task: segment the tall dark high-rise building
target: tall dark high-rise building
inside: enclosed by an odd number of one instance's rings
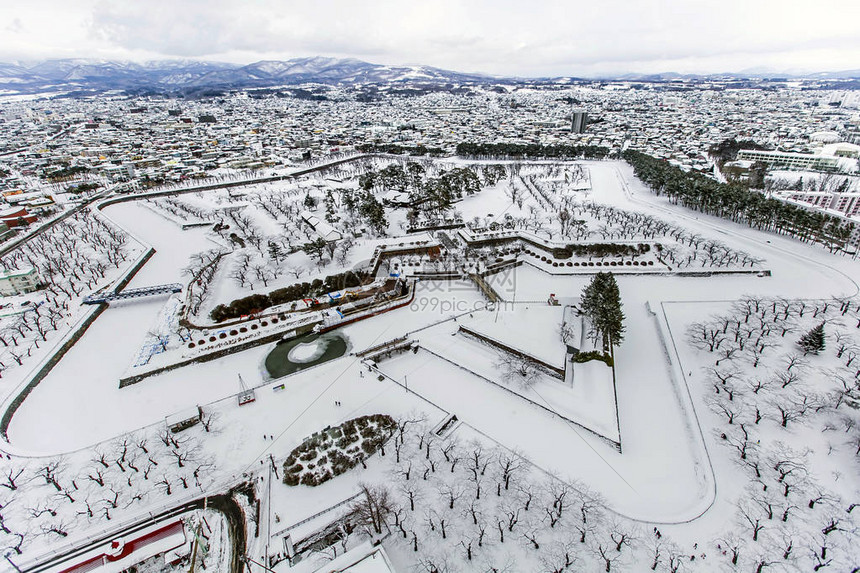
[[[583,110],[575,110],[572,112],[571,123],[571,129],[572,133],[583,133],[586,131],[587,119],[587,113]]]

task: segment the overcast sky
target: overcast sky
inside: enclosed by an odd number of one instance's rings
[[[239,63],[317,55],[356,58],[383,64],[425,64],[459,71],[522,76],[588,75],[622,73],[743,71],[752,68],[785,71],[828,71],[860,69],[860,0],[661,0],[516,0],[312,0],[1,0],[0,5],[0,61],[23,61],[47,58],[76,57],[138,61],[171,58],[206,59]]]

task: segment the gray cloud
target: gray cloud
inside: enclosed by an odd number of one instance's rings
[[[15,18],[5,27],[6,31],[14,33],[20,33],[24,31],[24,26],[19,18]]]
[[[140,58],[144,56],[220,58],[245,61],[311,55],[351,56],[383,63],[421,63],[467,71],[527,75],[570,75],[600,71],[661,71],[658,66],[673,65],[680,71],[721,71],[761,65],[826,69],[860,67],[860,36],[856,32],[860,3],[846,0],[818,0],[814,11],[801,9],[788,2],[773,0],[724,0],[719,4],[697,0],[626,1],[538,0],[529,3],[500,0],[369,1],[343,0],[148,0],[144,2],[77,0],[77,6],[55,0],[41,0],[39,20],[78,18],[77,27],[65,26],[64,32],[30,40],[15,32],[0,40],[0,55],[16,49],[35,49],[67,55],[75,50],[107,56]],[[0,18],[15,23],[16,7],[0,7]]]

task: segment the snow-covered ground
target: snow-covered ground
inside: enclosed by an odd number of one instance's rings
[[[735,502],[747,481],[713,432],[723,421],[709,409],[708,384],[702,384],[703,369],[713,358],[687,346],[688,325],[729,308],[732,302],[746,295],[790,299],[857,295],[860,267],[851,258],[827,253],[824,249],[683,210],[644,189],[627,165],[614,162],[586,162],[591,183],[590,201],[651,215],[759,258],[772,275],[654,276],[618,275],[626,322],[625,342],[615,350],[618,421],[623,453],[567,421],[482,378],[494,377],[493,350],[457,333],[461,320],[502,341],[516,341],[523,350],[563,366],[564,349],[557,337],[556,309],[537,302],[526,320],[524,303],[488,314],[478,289],[468,281],[419,281],[413,304],[343,328],[355,352],[406,335],[425,348],[379,361],[379,369],[401,384],[372,376],[356,356],[345,356],[279,380],[286,387],[276,392],[262,364],[273,345],[262,346],[209,362],[167,372],[120,390],[118,380],[133,362],[166,305],[163,298],[113,303],[16,411],[9,428],[10,450],[30,457],[63,454],[86,457],[91,446],[145,426],[157,427],[167,415],[197,405],[218,414],[213,434],[199,432],[204,450],[217,458],[215,482],[268,471],[266,458],[282,459],[306,437],[324,427],[360,415],[424,416],[431,427],[453,413],[461,423],[454,432],[523,453],[536,467],[562,479],[586,484],[603,498],[608,508],[627,518],[653,524],[686,523],[665,527],[684,547],[710,540],[735,526]],[[127,203],[106,208],[104,214],[157,251],[128,287],[179,282],[192,254],[224,245],[211,241],[206,228],[184,229],[142,205]],[[353,495],[360,480],[379,482],[391,479],[375,457],[366,470],[356,469],[318,488],[287,488],[274,480],[271,504],[280,524],[270,526],[272,534]],[[551,275],[529,264],[485,279],[500,290],[513,288],[516,301],[545,301],[552,292],[564,303],[578,296],[590,277]],[[582,418],[585,426],[609,432],[614,410],[583,412],[563,407],[565,383],[557,380],[558,394],[532,397],[569,419]],[[459,203],[463,218],[499,216],[511,203],[499,186]],[[840,492],[857,492],[856,461],[841,457]],[[256,392],[256,402],[240,407],[233,396],[239,391],[238,373]],[[222,302],[242,291],[234,285],[216,293]],[[711,559],[697,570],[722,570]],[[801,444],[812,439],[799,433],[795,437]]]
[[[461,323],[470,329],[493,340],[519,350],[548,364],[563,369],[566,350],[560,336],[564,307],[533,304],[509,305],[502,305],[498,312],[477,314],[473,317],[464,317]]]

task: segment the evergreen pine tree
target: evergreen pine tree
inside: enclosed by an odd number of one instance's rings
[[[385,214],[384,206],[370,193],[365,193],[359,208],[359,214],[363,216],[368,224],[378,233],[381,234],[385,231],[388,223]]]
[[[623,340],[624,327],[623,322],[624,318],[618,285],[612,274],[601,272],[594,276],[591,282],[584,290],[581,298],[580,309],[591,320],[592,326],[592,331],[595,341],[601,340],[604,351],[608,351],[613,346],[618,346]]]
[[[334,198],[330,189],[325,196],[325,205],[326,213],[325,218],[328,223],[334,223],[336,220],[336,208]]]
[[[825,343],[824,324],[823,322],[818,325],[802,336],[798,343],[804,351],[805,355],[811,353],[817,355],[825,348]]]
[[[272,241],[268,241],[268,250],[270,258],[277,263],[283,257],[283,253],[279,245]]]
[[[603,310],[601,320],[601,331],[603,336],[604,348],[608,350],[613,346],[619,346],[623,340],[623,334],[625,329],[623,324],[624,318],[618,285],[614,277],[611,273],[606,273],[607,277],[605,281],[603,296]]]

